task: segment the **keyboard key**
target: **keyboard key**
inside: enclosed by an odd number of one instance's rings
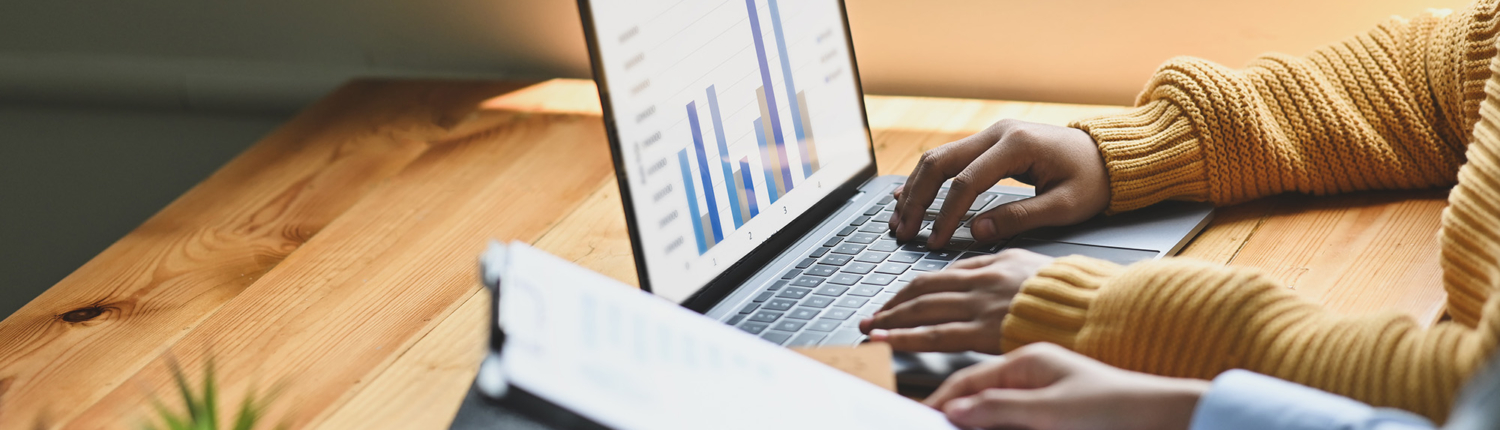
[[[868,304],[855,313],[856,315],[864,317],[868,317],[879,311],[883,306],[879,304],[875,304],[871,303],[873,304]]]
[[[834,237],[827,240],[823,245],[825,247],[832,247],[838,245],[842,241],[842,237]]]
[[[983,252],[989,254],[998,253],[1003,247],[1004,244],[1003,241],[1001,243],[997,243],[984,245],[980,245],[976,247],[972,247],[971,251]]]
[[[910,264],[892,263],[880,264],[875,270],[875,272],[880,273],[894,275],[900,275],[910,268]]]
[[[959,239],[955,233],[955,237],[950,240],[949,244],[945,246],[944,250],[955,251],[962,251],[968,249],[976,243],[972,240],[964,239]]]
[[[853,274],[839,273],[830,278],[828,282],[833,284],[844,285],[853,285],[859,282],[862,276]]]
[[[842,321],[825,319],[819,319],[806,328],[807,330],[821,332],[831,332],[838,328]]]
[[[868,247],[868,250],[888,253],[896,251],[900,246],[895,241],[887,240],[882,240],[876,242]]]
[[[882,223],[870,223],[858,228],[860,232],[881,234],[887,232],[888,228],[886,224]]]
[[[880,286],[870,285],[868,283],[856,286],[848,293],[851,296],[868,297],[872,297],[881,292],[882,288]]]
[[[801,270],[793,269],[785,273],[784,274],[781,279],[788,280],[794,278],[798,275],[801,274]]]
[[[801,305],[816,308],[826,308],[835,300],[834,298],[820,295],[811,295],[802,301]]]
[[[849,255],[833,254],[834,255],[829,255],[823,258],[819,261],[821,264],[825,264],[837,266],[841,266],[851,261],[854,257]]]
[[[776,323],[772,327],[773,329],[791,332],[796,332],[806,325],[807,321],[791,320],[786,320]]]
[[[725,324],[732,325],[736,325],[743,321],[746,315],[742,314],[737,314],[730,318]]]
[[[874,304],[883,305],[889,302],[890,299],[894,297],[895,292],[886,291],[879,294],[872,298],[870,303]]]
[[[860,344],[866,337],[856,329],[852,330],[848,329],[843,329],[832,334],[824,341],[823,345],[834,346],[852,346]]]
[[[760,337],[778,345],[784,344],[792,335],[792,333],[773,331],[768,331]]]
[[[823,278],[811,276],[802,276],[792,282],[792,285],[799,287],[809,288],[816,287],[822,283]]]
[[[778,280],[769,287],[767,291],[776,291],[787,285],[789,281],[782,280]]]
[[[885,288],[885,292],[890,293],[895,293],[900,291],[910,284],[907,282],[898,281],[890,285]]]
[[[870,220],[881,223],[887,223],[888,225],[890,219],[893,215],[893,211],[883,211],[873,216]]]
[[[868,302],[869,299],[857,297],[844,297],[835,301],[834,305],[838,307],[853,308],[857,308],[864,305]]]
[[[764,309],[775,311],[785,311],[792,308],[796,304],[796,300],[786,299],[779,299],[781,298],[772,300],[764,305]]]
[[[842,270],[842,272],[863,274],[866,274],[875,269],[875,265],[871,263],[860,262],[856,262],[845,266]]]
[[[863,215],[867,216],[871,216],[875,215],[881,211],[884,207],[876,205],[878,206],[873,206],[869,208],[865,211]]]
[[[815,346],[825,338],[827,334],[815,332],[806,332],[799,335],[789,343],[787,345],[788,347],[811,346]]]
[[[807,269],[805,273],[812,276],[826,277],[832,275],[838,271],[838,267],[834,266],[824,265],[818,264],[820,265],[815,265]]]
[[[770,291],[763,291],[752,300],[756,303],[764,302],[772,297],[774,293]]]
[[[839,296],[845,293],[850,288],[844,286],[834,285],[832,283],[820,287],[814,291],[814,294],[833,297]]]
[[[831,248],[823,247],[824,248],[819,248],[812,252],[808,257],[814,258],[818,258],[823,256],[829,252]]]
[[[937,271],[943,269],[947,264],[947,262],[934,260],[922,260],[914,265],[911,269],[919,271]]]
[[[865,277],[863,281],[864,284],[879,285],[886,285],[896,280],[896,275],[877,273]]]
[[[763,322],[768,323],[773,322],[781,317],[784,314],[780,312],[764,311],[760,311],[750,317],[750,321],[757,322]]]
[[[846,243],[870,244],[876,241],[881,236],[871,233],[856,233],[845,239]]]
[[[853,308],[846,308],[834,307],[828,309],[823,318],[835,320],[846,320],[853,316],[857,309]]]
[[[955,251],[945,251],[932,251],[926,254],[923,258],[934,260],[947,261],[951,261],[957,258],[959,252]]]
[[[759,303],[749,303],[739,311],[740,314],[749,314],[757,309],[762,305]]]
[[[983,256],[988,254],[972,252],[965,252],[959,256],[957,260],[961,260],[976,257]]]
[[[816,308],[798,307],[785,316],[787,317],[785,318],[803,320],[810,320],[816,317],[821,310]]]
[[[851,255],[856,255],[860,253],[864,250],[865,246],[857,244],[843,244],[834,248],[833,252],[836,253]]]
[[[893,254],[887,259],[889,262],[902,263],[914,263],[921,259],[924,254],[913,252],[898,252]]]
[[[879,263],[885,260],[890,254],[886,253],[867,251],[855,258],[855,261],[867,263]]]
[[[777,297],[796,299],[801,299],[811,292],[812,290],[808,288],[800,288],[790,287],[777,294]]]
[[[899,277],[897,281],[905,282],[909,282],[913,281],[916,277],[920,275],[920,273],[915,271],[911,271]]]
[[[806,269],[816,262],[816,259],[812,258],[805,258],[798,263],[795,268],[798,269]]]
[[[917,242],[915,241],[907,243],[902,246],[902,250],[921,253],[925,253],[931,250],[925,245],[925,237],[922,242]]]
[[[770,325],[763,323],[755,322],[745,322],[739,326],[740,329],[747,332],[751,334],[759,334],[763,331],[767,329]]]
[[[870,220],[870,216],[859,216],[849,224],[852,226],[860,226],[866,224]]]
[[[848,236],[856,232],[858,227],[850,226],[846,226],[840,230],[836,235],[840,237]]]
[[[974,201],[968,209],[970,211],[978,211],[995,198],[996,194],[994,193],[981,193]]]
[[[894,201],[894,195],[884,195],[877,203],[877,205],[886,205]]]

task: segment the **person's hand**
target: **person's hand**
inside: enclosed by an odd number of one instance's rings
[[[1032,228],[1073,224],[1084,221],[1106,209],[1110,196],[1107,168],[1091,136],[1077,129],[1011,120],[1003,120],[974,135],[927,151],[904,185],[894,192],[898,202],[888,226],[898,240],[910,240],[921,231],[925,211],[937,196],[943,182],[952,177],[953,182],[937,217],[933,223],[928,245],[935,250],[946,246],[970,206],[978,196],[1002,179],[1012,177],[1037,187],[1037,196],[1003,205],[974,217],[970,224],[974,239],[985,243],[994,242]]]
[[[1198,401],[1211,385],[1208,381],[1162,377],[1118,369],[1052,344],[1032,344],[1017,349],[996,360],[980,363],[955,373],[923,403],[939,409],[957,426],[969,428],[1025,428],[1037,430],[1091,429],[1101,428],[1169,430],[1188,429]]]
[[[919,276],[894,296],[873,316],[860,322],[860,330],[869,334],[872,341],[887,341],[893,349],[907,351],[940,351],[951,352],[972,350],[990,353],[1000,353],[1001,325],[1010,308],[1011,300],[1019,291],[1022,283],[1051,261],[1050,257],[1019,249],[1008,249],[997,254],[960,260],[945,270]]]

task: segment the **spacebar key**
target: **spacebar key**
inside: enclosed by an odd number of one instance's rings
[[[853,346],[863,342],[866,336],[855,328],[846,328],[832,334],[822,345],[829,346]]]

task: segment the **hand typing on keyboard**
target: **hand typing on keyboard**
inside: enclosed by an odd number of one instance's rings
[[[959,260],[944,270],[919,275],[887,301],[874,315],[859,322],[860,331],[868,334],[871,341],[886,341],[896,350],[955,352],[969,350],[1000,354],[1001,325],[1022,283],[1051,261],[1051,257],[1018,249],[1009,249],[996,254],[980,256]]]
[[[1012,120],[1001,120],[982,132],[925,152],[904,186],[896,190],[897,206],[887,225],[898,240],[913,240],[922,230],[926,219],[932,220],[931,235],[926,241],[934,249],[943,249],[963,224],[970,225],[972,237],[982,243],[993,242],[1036,227],[1066,225],[1082,222],[1105,210],[1110,203],[1111,191],[1106,166],[1091,136],[1081,130]],[[1001,179],[1013,177],[1037,187],[1037,197],[999,206],[974,216],[971,221],[965,216],[986,191]],[[950,178],[954,180],[945,196],[938,195],[943,183]],[[930,217],[927,210],[939,201],[937,212]]]

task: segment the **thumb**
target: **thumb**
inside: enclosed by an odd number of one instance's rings
[[[1041,193],[1037,196],[1005,204],[978,215],[971,222],[971,231],[976,240],[983,242],[993,242],[1009,238],[1025,231],[1040,227],[1066,225],[1083,221],[1094,215],[1075,206],[1072,202],[1077,201],[1067,194],[1071,191],[1064,186]]]
[[[1033,428],[1040,421],[1045,421],[1041,415],[1046,414],[1049,408],[1043,407],[1039,390],[991,388],[967,397],[957,398],[943,405],[942,410],[949,420],[960,427],[967,428]]]

